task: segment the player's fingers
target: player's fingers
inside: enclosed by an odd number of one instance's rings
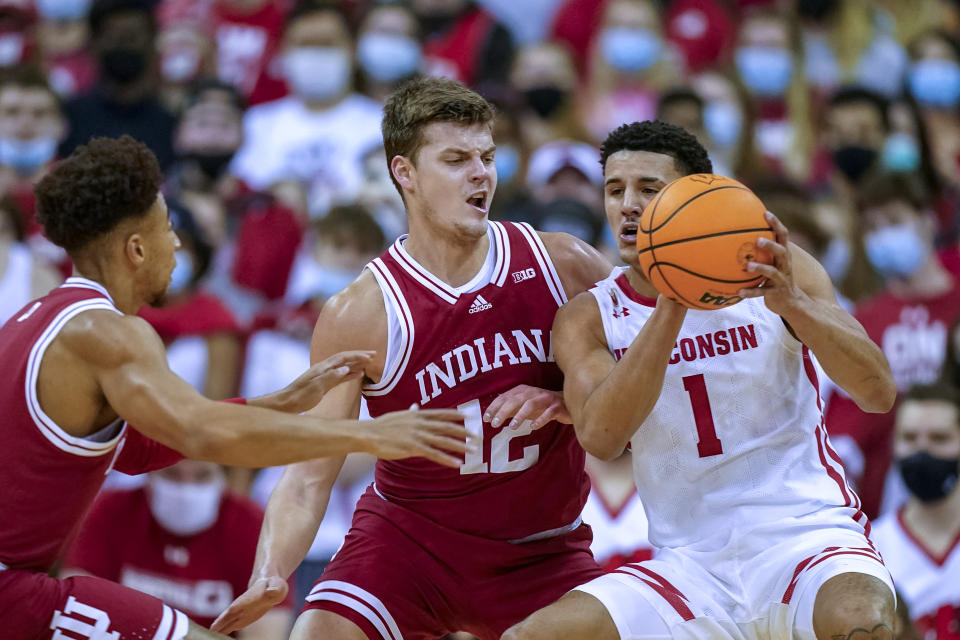
[[[742,298],[746,299],[751,298],[761,297],[773,290],[771,288],[763,289],[765,288],[752,287],[754,288],[740,289],[737,294],[737,295]]]
[[[418,417],[427,420],[462,423],[464,419],[463,413],[455,409],[411,409]]]
[[[774,266],[760,263],[748,262],[746,270],[749,272],[764,276],[775,285],[783,282],[783,273]],[[763,287],[771,286],[764,282]]]
[[[462,454],[466,452],[469,447],[467,442],[460,439],[432,434],[429,434],[423,438],[423,442],[431,448],[451,453],[457,453]]]
[[[488,411],[491,417],[489,423],[495,428],[499,428],[505,424],[510,418],[514,416],[527,400],[522,394],[515,393],[506,398],[495,412]]]
[[[779,258],[784,260],[788,254],[786,246],[766,238],[760,237],[757,241],[757,247],[762,249],[773,255],[775,259]]]
[[[469,431],[461,424],[448,422],[426,420],[421,423],[423,430],[427,433],[458,439],[466,443],[470,443],[479,440],[480,436]]]
[[[555,401],[538,417],[534,421],[532,427],[534,431],[541,428],[551,421],[556,421],[565,424],[572,424],[572,419],[566,406],[562,401]]]
[[[508,424],[508,428],[518,428],[524,421],[528,420],[532,421],[542,415],[543,412],[549,408],[537,399],[532,398],[525,401],[517,410]]]
[[[497,396],[488,406],[483,416],[483,422],[491,423],[494,415],[499,411],[502,406],[512,394],[512,390],[510,390]]]
[[[458,468],[464,463],[462,457],[458,457],[440,450],[429,447],[424,447],[423,451],[419,454],[420,456],[447,467]]]
[[[788,231],[785,225],[770,211],[765,211],[765,218],[773,231],[776,241],[783,246],[787,246],[788,240]]]

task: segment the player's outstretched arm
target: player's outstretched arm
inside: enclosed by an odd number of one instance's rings
[[[829,377],[849,394],[861,409],[868,412],[884,413],[892,408],[897,392],[889,365],[882,351],[870,338],[860,323],[838,305],[833,286],[827,273],[813,257],[789,241],[787,228],[769,211],[766,218],[774,230],[776,242],[761,238],[757,245],[773,254],[774,265],[750,264],[747,270],[767,277],[761,287],[740,291],[744,297],[764,297],[768,308],[782,317],[797,338],[811,349]]]
[[[621,454],[631,438],[652,410],[660,394],[668,361],[685,315],[685,308],[661,296],[654,311],[641,331],[619,361],[615,361],[605,341],[599,309],[593,296],[584,292],[572,300],[559,311],[553,326],[553,341],[556,359],[565,376],[564,395],[579,440],[586,451],[601,459],[610,460]]]
[[[122,316],[109,311],[91,310],[77,317],[60,333],[64,345],[88,370],[113,410],[142,433],[190,457],[231,465],[258,467],[283,464],[330,455],[341,455],[353,451],[366,451],[382,457],[402,457],[422,455],[453,467],[460,462],[448,453],[464,450],[455,443],[465,442],[466,431],[454,421],[460,417],[454,412],[402,412],[385,416],[381,420],[363,423],[347,420],[326,420],[213,401],[205,398],[169,369],[161,340],[146,322],[134,316]],[[364,358],[360,358],[345,378],[360,377]]]

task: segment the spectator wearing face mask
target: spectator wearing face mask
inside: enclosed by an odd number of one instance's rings
[[[157,93],[158,83],[155,71],[155,40],[157,27],[150,0],[95,0],[89,17],[93,49],[98,62],[99,82],[93,89],[65,103],[65,111],[68,122],[68,135],[60,147],[60,154],[65,155],[94,136],[116,137],[126,133],[145,143],[156,155],[162,169],[168,168],[174,158],[172,139],[176,118],[162,105]]]
[[[578,79],[571,58],[565,49],[559,45],[546,42],[526,45],[518,50],[510,75],[510,84],[519,94],[512,110],[516,115],[523,146],[528,149],[535,149],[547,143],[560,139],[572,139],[587,140],[590,136],[581,122],[575,95],[578,85]],[[497,137],[498,153],[500,141]]]
[[[254,559],[263,513],[255,503],[226,489],[224,469],[214,463],[183,459],[172,467],[150,473],[145,486],[134,490],[105,492],[95,502],[68,554],[64,569],[67,575],[92,575],[114,581],[154,596],[183,612],[200,625],[208,627],[235,596],[244,592]],[[235,635],[242,640],[279,640],[286,638],[292,615],[289,600]]]
[[[649,120],[655,117],[658,93],[675,81],[679,72],[676,53],[664,41],[659,7],[651,0],[610,0],[605,6],[600,28],[593,43],[587,78],[585,114],[586,125],[593,139],[600,141],[613,129],[625,122]]]
[[[756,115],[755,135],[757,148],[771,170],[781,172],[796,180],[804,181],[808,176],[813,148],[810,110],[810,96],[804,75],[799,32],[796,23],[784,12],[761,7],[748,13],[740,23],[734,53],[735,67],[751,98],[751,107]]]
[[[703,113],[703,124],[707,138],[704,145],[707,149],[717,173],[748,181],[763,172],[763,165],[755,144],[755,124],[748,93],[736,74],[728,70],[712,69],[692,75],[689,80],[691,88],[704,100]]]
[[[58,94],[66,98],[88,91],[97,81],[97,65],[88,47],[90,34],[88,16],[93,0],[36,0],[35,7],[37,12],[36,39],[42,65],[47,72],[50,84]]]
[[[834,92],[829,98],[825,114],[825,126],[822,138],[824,146],[829,156],[821,173],[826,172],[830,189],[841,199],[848,202],[852,200],[860,185],[874,172],[884,169],[881,163],[883,150],[891,128],[888,110],[888,102],[878,93],[859,87],[844,87]]]
[[[406,4],[382,0],[370,8],[360,23],[357,41],[357,59],[365,94],[381,104],[397,85],[422,70],[423,64],[422,46],[419,40],[419,27],[416,16]]]
[[[28,302],[44,295],[63,281],[58,273],[43,261],[37,258],[24,243],[26,237],[24,221],[16,201],[8,196],[0,198],[0,326]]]
[[[199,287],[209,267],[212,250],[194,221],[191,213],[174,201],[168,201],[171,223],[181,242],[165,303],[161,306],[143,308],[138,314],[151,324],[166,344],[168,363],[174,372],[207,397],[218,400],[231,397],[237,388],[241,353],[238,323],[226,306],[215,296]]]
[[[934,165],[940,178],[953,188],[960,188],[960,42],[955,35],[941,28],[934,28],[922,34],[909,44],[910,64],[907,76],[907,90],[919,107],[921,115],[930,134],[931,150]]]
[[[380,143],[380,104],[353,91],[354,43],[342,12],[329,5],[305,5],[291,12],[285,29],[282,68],[291,92],[289,96],[251,108],[244,117],[244,143],[231,164],[234,174],[256,190],[270,190],[293,208],[321,217],[333,204],[353,201],[358,194],[363,152]]]
[[[960,524],[960,406],[956,388],[945,385],[914,387],[904,395],[896,412],[893,450],[896,467],[909,495],[904,505],[894,513],[888,514],[875,523],[871,537],[882,555],[914,622],[919,637],[931,640],[946,640],[956,637],[960,624]]]
[[[960,284],[940,263],[934,250],[936,221],[919,179],[912,174],[878,174],[862,185],[859,197],[860,225],[868,259],[883,279],[883,288],[879,293],[857,305],[855,315],[874,342],[880,345],[889,363],[898,389],[902,394],[913,386],[934,383],[944,372],[950,330],[960,318]],[[836,393],[828,403],[826,419],[831,439],[837,441],[844,437],[845,464],[863,502],[863,510],[870,518],[891,507],[884,503],[884,489],[890,467],[893,424],[893,414],[863,414],[846,395]]]

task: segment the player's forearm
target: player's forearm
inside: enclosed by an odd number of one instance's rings
[[[889,365],[881,349],[872,341],[858,322],[837,306],[822,303],[805,295],[784,317],[798,339],[810,348],[827,374],[835,383],[846,391],[861,409],[868,412],[883,413],[892,408],[897,392]]]
[[[330,495],[330,486],[302,483],[299,477],[287,470],[274,490],[267,505],[257,549],[251,581],[272,576],[279,576],[286,580],[305,558],[324,516]]]
[[[368,450],[365,436],[369,426],[349,420],[335,420],[281,413],[255,407],[205,401],[178,422],[181,428],[175,443],[168,444],[191,458],[214,461],[220,464],[245,467],[277,466],[319,457],[344,455],[351,452]]]
[[[669,360],[684,318],[684,311],[673,308],[658,307],[619,361],[605,378],[588,397],[580,414],[580,420],[574,419],[578,437],[586,450],[596,457],[607,460],[615,458],[622,452],[633,435],[650,414],[659,398]]]

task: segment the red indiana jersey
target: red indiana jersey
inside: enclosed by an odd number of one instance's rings
[[[130,473],[139,473],[171,464],[180,458],[179,454],[132,431],[119,421],[86,438],[72,436],[59,427],[41,408],[37,392],[37,380],[44,352],[68,321],[86,310],[103,309],[119,313],[103,286],[83,278],[73,277],[44,297],[29,303],[0,328],[0,367],[5,375],[0,397],[3,413],[0,421],[0,486],[0,515],[0,564],[12,569],[48,571],[62,555],[116,460],[117,469]]]
[[[458,471],[420,458],[377,462],[375,488],[383,498],[412,510],[448,528],[493,539],[516,540],[577,525],[590,485],[584,469],[584,455],[571,426],[553,422],[533,432],[528,424],[496,429],[481,419],[492,399],[520,384],[561,391],[563,378],[554,360],[550,331],[556,311],[566,300],[562,284],[539,237],[529,225],[491,221],[488,230],[490,248],[484,266],[472,281],[454,289],[420,266],[403,248],[404,236],[368,266],[380,286],[387,311],[389,335],[383,376],[377,383],[366,385],[363,391],[371,416],[409,408],[414,402],[425,408],[458,408],[464,415],[467,428],[482,437],[482,451],[468,455]]]
[[[155,597],[183,612],[200,625],[208,627],[236,596],[245,591],[253,566],[263,513],[250,499],[228,492],[224,493],[216,520],[210,528],[190,536],[179,536],[169,532],[159,525],[151,513],[145,487],[133,490],[104,492],[93,506],[68,554],[65,566],[116,582]]]

